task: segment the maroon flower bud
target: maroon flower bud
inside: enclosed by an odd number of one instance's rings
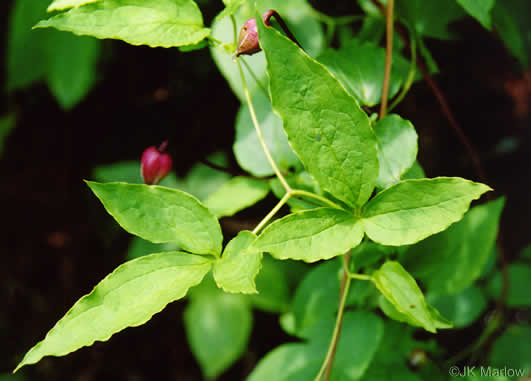
[[[251,18],[244,24],[240,32],[239,37],[238,44],[235,56],[237,57],[241,54],[251,55],[260,51],[261,49],[259,45],[258,34],[256,22],[255,18]]]
[[[157,148],[154,146],[149,147],[143,152],[141,160],[141,175],[147,185],[156,185],[165,177],[166,177],[171,170],[172,166],[172,160],[170,155],[164,152],[169,142],[165,141]]]

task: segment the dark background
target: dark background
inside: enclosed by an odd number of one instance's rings
[[[40,84],[9,94],[1,92],[0,115],[16,109],[18,118],[17,126],[6,140],[4,153],[0,160],[0,199],[2,222],[0,280],[0,373],[11,371],[26,351],[44,335],[78,298],[90,291],[94,285],[124,260],[130,236],[117,227],[82,181],[90,176],[93,167],[123,160],[138,159],[145,148],[167,139],[177,175],[182,176],[198,160],[215,151],[223,150],[231,154],[234,135],[234,120],[239,104],[211,59],[207,49],[183,54],[176,49],[137,47],[117,41],[105,40],[104,57],[100,62],[100,80],[88,96],[71,113],[61,110],[44,84]],[[471,19],[451,25],[462,37],[456,41],[427,40],[442,72],[435,77],[465,133],[478,151],[490,186],[497,190],[494,196],[507,195],[507,202],[502,221],[503,242],[508,259],[514,258],[520,248],[530,243],[529,222],[531,209],[530,136],[529,97],[531,74],[527,72],[527,83],[514,58],[509,56],[499,39]],[[181,317],[186,301],[173,303],[143,326],[122,331],[104,343],[98,343],[61,358],[48,357],[22,371],[30,380],[201,380],[200,371],[187,345]],[[413,122],[420,137],[419,159],[429,177],[447,175],[479,180],[464,148],[442,113],[429,87],[421,82],[416,84],[396,112]],[[281,331],[275,315],[256,312],[249,350],[238,363],[218,380],[242,380],[265,353],[289,338]],[[9,9],[14,1],[0,3],[1,43],[1,88],[5,89],[5,57]],[[351,0],[331,2],[312,2],[318,9],[332,15],[360,13]],[[233,223],[258,221],[275,200],[268,199],[248,211],[231,218]],[[201,3],[207,26],[221,8],[219,0]],[[504,137],[514,137],[518,144],[512,152],[501,154],[495,149]],[[474,328],[460,336],[463,343],[473,340]]]

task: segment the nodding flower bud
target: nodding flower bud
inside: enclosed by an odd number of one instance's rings
[[[172,167],[172,160],[170,155],[164,152],[169,142],[165,141],[157,148],[154,146],[148,147],[143,153],[141,159],[141,175],[145,183],[149,185],[155,185],[168,175]]]
[[[237,48],[235,56],[237,57],[242,54],[251,55],[260,51],[261,51],[259,44],[257,27],[255,18],[251,18],[245,23],[240,31]]]

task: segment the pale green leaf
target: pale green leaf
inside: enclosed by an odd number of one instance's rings
[[[25,365],[36,363],[44,356],[63,356],[82,347],[91,345],[96,341],[106,341],[114,334],[128,327],[139,326],[148,321],[154,314],[159,312],[169,303],[185,296],[189,288],[199,283],[211,267],[211,262],[208,258],[181,252],[168,252],[149,255],[124,263],[99,283],[92,292],[78,300],[62,319],[49,331],[44,340],[35,345],[24,357],[15,370]]]
[[[99,183],[86,181],[88,185],[103,204],[106,209],[124,229],[133,234],[155,243],[174,242],[185,250],[198,254],[211,254],[217,256],[221,253],[222,236],[221,229],[217,220],[196,198],[182,191],[158,186],[154,186],[120,183]]]
[[[404,18],[413,27],[419,35],[433,38],[446,39],[454,38],[456,36],[448,30],[448,25],[451,23],[467,15],[462,8],[453,0],[448,1],[434,0],[402,0],[397,2],[396,13],[399,17]]]
[[[12,113],[0,118],[0,156],[2,155],[6,138],[7,138],[13,129],[16,125],[16,114]]]
[[[316,179],[324,191],[328,191],[334,196],[352,206],[362,206],[371,195],[378,173],[378,162],[376,146],[376,139],[367,116],[360,108],[355,100],[326,68],[311,58],[294,43],[272,28],[266,28],[262,22],[258,22],[260,43],[266,54],[273,108],[282,117],[289,142],[307,169]]]
[[[472,286],[459,293],[453,295],[429,293],[426,298],[428,302],[436,308],[444,316],[452,322],[455,328],[460,328],[465,327],[471,324],[480,317],[482,313],[486,310],[487,305],[487,301],[481,290],[477,286]]]
[[[355,97],[360,104],[372,107],[380,102],[381,98],[383,85],[385,61],[385,49],[382,48],[370,42],[363,42],[358,39],[352,39],[338,50],[328,49],[316,59],[326,66],[337,78],[351,95]],[[389,99],[396,95],[405,81],[409,71],[409,64],[403,57],[398,54],[393,54],[393,62],[389,87]]]
[[[457,293],[472,285],[475,280],[479,278],[490,254],[494,248],[497,236],[500,217],[504,204],[504,198],[499,199],[482,205],[476,206],[466,213],[463,219],[439,234],[433,236],[409,248],[404,255],[402,262],[412,273],[426,283],[429,290],[436,293]]]
[[[514,263],[509,265],[507,269],[509,278],[509,287],[507,297],[505,301],[507,306],[515,308],[531,308],[531,294],[529,291],[529,284],[531,277],[531,265],[524,263]],[[503,286],[503,278],[502,274],[499,270],[488,284],[487,290],[492,298],[496,300],[500,298]]]
[[[218,286],[227,292],[248,294],[257,293],[255,279],[260,270],[261,266],[262,252],[253,252],[249,250],[250,245],[256,238],[255,234],[249,231],[239,231],[239,234],[228,243],[221,258],[215,263],[213,272],[214,278]]]
[[[383,189],[398,182],[400,179],[415,162],[418,149],[417,141],[418,137],[412,124],[408,121],[395,114],[391,114],[378,121],[374,127],[378,145],[378,157],[380,168],[376,184]]]
[[[148,45],[152,47],[172,47],[196,44],[205,38],[210,34],[210,30],[203,26],[202,14],[193,0],[104,0],[70,9],[47,20],[40,21],[35,27],[40,28],[53,27],[60,30],[72,32],[78,35],[88,35],[102,39],[108,38],[119,39],[134,45]]]
[[[204,375],[208,379],[213,379],[226,370],[245,352],[252,325],[252,314],[244,296],[221,293],[202,297],[192,300],[184,312],[184,321],[188,340],[191,349],[199,364]]]
[[[487,29],[491,30],[491,15],[490,13],[495,4],[495,0],[457,0],[457,3],[463,7],[465,11],[473,17],[483,25]]]
[[[226,1],[224,0],[225,7],[215,18],[215,20],[219,20],[224,18],[230,16],[234,15],[242,4],[243,4],[248,0],[230,0]]]
[[[531,372],[531,326],[527,325],[509,325],[503,334],[496,339],[493,344],[488,361],[488,364],[493,368],[497,368],[501,370],[506,369],[513,369],[514,373],[510,376],[522,376],[521,381],[525,380],[525,376],[529,376]]]
[[[294,213],[275,221],[264,229],[252,246],[259,251],[268,252],[274,257],[280,259],[293,259],[313,262],[323,259],[329,259],[335,256],[343,254],[348,250],[358,245],[363,237],[363,230],[359,220],[349,213],[342,210],[330,208],[318,208],[306,211]]]
[[[74,7],[78,7],[87,4],[96,2],[102,0],[55,0],[48,6],[47,10],[48,12],[56,10],[62,10]]]
[[[233,178],[224,184],[207,198],[204,203],[207,207],[216,217],[231,216],[241,210],[253,205],[265,197],[269,192],[269,186],[267,182],[247,177],[238,176]]]
[[[428,305],[425,300],[424,296],[413,277],[397,262],[393,261],[388,261],[378,270],[371,275],[375,285],[395,309],[398,314],[405,315],[404,317],[389,312],[390,310],[383,309],[391,318],[400,321],[406,321],[411,324],[417,325],[422,327],[428,331],[435,333],[437,328],[449,328],[452,326],[448,322],[441,318],[437,311]]]
[[[323,30],[320,22],[313,17],[311,7],[306,0],[259,0],[255,2],[261,14],[270,9],[274,9],[281,15],[291,31],[310,54],[315,55],[320,53],[324,44]],[[245,99],[239,71],[232,55],[212,45],[211,53],[216,64],[237,97],[245,104]],[[214,21],[212,25],[212,36],[221,42],[234,44],[232,49],[236,49],[233,26],[230,17],[225,17]],[[254,74],[264,87],[267,83],[266,64],[263,52],[249,56],[245,56],[244,60],[249,64]],[[237,32],[249,18],[254,17],[256,9],[253,1],[246,1],[235,14]],[[253,96],[262,90],[244,65],[243,69],[246,75],[248,88]]]
[[[269,98],[260,91],[256,91],[252,97],[252,101],[264,140],[277,166],[282,170],[286,170],[301,163],[289,145],[287,137],[282,127],[282,120],[273,112]],[[241,106],[236,119],[236,134],[233,148],[236,159],[242,168],[255,176],[266,176],[273,175],[274,172],[264,152],[253,124],[248,106],[246,103]]]
[[[365,206],[362,220],[365,231],[372,240],[381,244],[398,246],[415,243],[431,235],[446,229],[451,224],[461,219],[469,207],[471,201],[478,198],[487,191],[491,190],[488,186],[459,178],[452,178],[440,177],[432,179],[404,180],[390,187],[379,193]]]

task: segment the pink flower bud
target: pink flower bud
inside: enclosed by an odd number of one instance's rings
[[[256,22],[255,18],[251,18],[244,24],[240,32],[239,37],[238,44],[236,52],[236,57],[242,54],[251,55],[260,51],[261,49],[259,45],[258,34]]]
[[[172,160],[170,155],[164,152],[169,142],[165,141],[157,148],[154,146],[149,147],[143,152],[141,160],[141,175],[147,185],[157,185],[162,179],[168,175],[172,167]]]

